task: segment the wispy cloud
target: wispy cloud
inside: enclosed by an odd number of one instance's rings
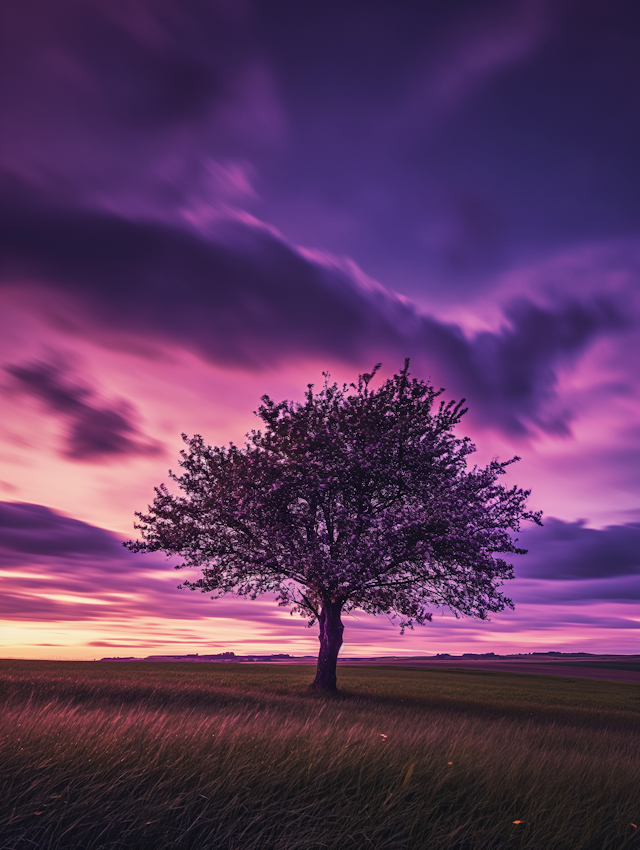
[[[544,0],[517,0],[511,3],[487,5],[470,10],[469,14],[460,16],[445,34],[441,34],[439,43],[432,44],[401,105],[401,113],[391,125],[413,133],[432,130],[434,123],[461,107],[469,97],[488,84],[495,77],[526,61],[543,43],[551,28],[552,5]]]
[[[23,392],[39,400],[50,415],[61,417],[68,427],[63,454],[69,461],[98,462],[117,456],[160,454],[163,449],[158,442],[145,437],[134,422],[136,412],[129,402],[118,400],[106,406],[92,389],[71,381],[67,372],[52,364],[36,362],[22,365],[11,364],[5,367],[5,371],[15,379],[16,386]]]

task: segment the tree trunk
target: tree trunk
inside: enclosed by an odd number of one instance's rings
[[[341,621],[341,613],[342,603],[336,602],[325,602],[322,607],[319,618],[320,635],[319,633],[320,649],[318,657],[316,677],[312,685],[312,689],[328,692],[335,692],[337,688],[337,682],[336,671],[338,654],[342,645],[344,627]]]

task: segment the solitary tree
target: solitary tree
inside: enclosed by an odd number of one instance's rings
[[[137,513],[142,540],[124,543],[131,551],[162,551],[182,557],[181,567],[201,567],[201,577],[182,586],[219,596],[229,592],[253,598],[273,591],[281,604],[319,624],[320,649],[313,688],[335,691],[337,657],[343,641],[342,614],[356,608],[396,620],[401,630],[431,620],[433,606],[482,619],[514,604],[497,589],[513,575],[513,567],[495,554],[525,553],[511,536],[525,519],[540,524],[540,514],[525,509],[529,492],[496,483],[516,459],[467,469],[466,458],[476,450],[468,437],[460,438],[452,433],[466,410],[461,402],[433,403],[444,391],[409,376],[408,359],[401,371],[374,390],[369,385],[379,366],[349,386],[326,383],[317,394],[310,383],[303,403],[273,401],[265,395],[257,412],[265,428],[249,432],[245,446],[211,447],[198,435],[185,439],[188,449],[181,451],[183,475],[169,474],[183,494],[173,495],[161,484],[147,514]]]

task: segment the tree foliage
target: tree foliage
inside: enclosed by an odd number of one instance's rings
[[[142,540],[125,543],[132,551],[162,551],[182,557],[181,567],[199,567],[201,576],[182,586],[219,596],[229,592],[253,598],[268,592],[276,593],[279,603],[320,623],[320,656],[316,684],[331,689],[335,686],[335,663],[342,639],[341,614],[356,608],[395,619],[401,630],[431,620],[433,607],[483,619],[513,604],[498,588],[514,574],[503,554],[523,553],[512,536],[524,519],[540,524],[540,514],[526,509],[528,491],[498,483],[515,459],[467,469],[467,458],[476,450],[470,439],[453,433],[466,410],[461,402],[438,400],[443,391],[409,376],[407,360],[403,369],[374,390],[370,384],[379,366],[350,386],[330,383],[328,373],[319,393],[309,383],[304,402],[275,402],[265,395],[257,412],[265,427],[249,432],[245,446],[209,447],[199,435],[184,439],[188,448],[181,453],[182,475],[169,474],[182,493],[175,496],[162,484],[146,514],[137,513]]]

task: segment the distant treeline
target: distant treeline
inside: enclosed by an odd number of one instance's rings
[[[255,655],[244,655],[238,656],[232,651],[215,654],[199,655],[198,653],[181,655],[153,655],[142,658],[138,657],[106,657],[99,660],[112,662],[125,661],[138,661],[153,662],[176,661],[193,662],[258,661],[267,661],[287,659],[294,657],[287,654]]]
[[[237,655],[232,651],[227,651],[222,653],[201,655],[197,653],[180,655],[153,655],[145,657],[106,657],[99,660],[105,662],[123,662],[127,661],[150,662],[218,662],[232,661],[237,662],[265,662],[289,659],[295,660],[296,656],[284,653],[265,655]],[[460,655],[454,655],[447,653],[439,653],[435,655],[435,659],[452,659],[459,658],[468,659],[530,657],[594,657],[594,654],[586,652],[572,652],[548,651],[500,655],[493,652],[481,653],[464,653]],[[427,660],[433,656],[390,656],[386,659],[401,659],[406,661],[419,660]],[[386,657],[369,657],[367,658],[345,658],[344,661],[384,661]],[[312,656],[299,656],[307,660]]]

